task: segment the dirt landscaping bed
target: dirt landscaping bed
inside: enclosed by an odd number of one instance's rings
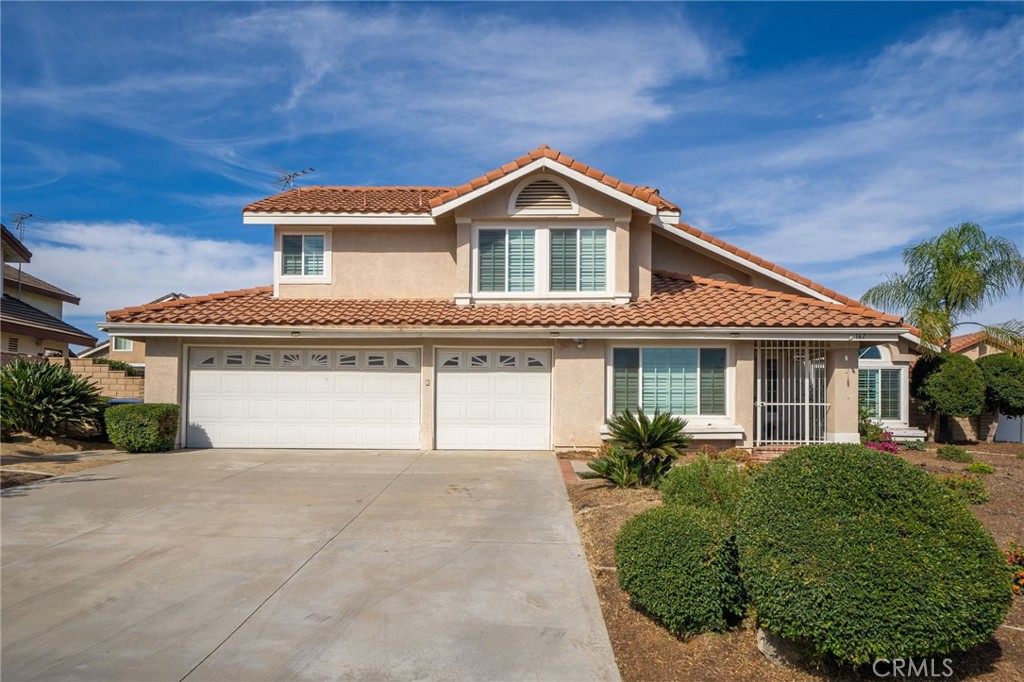
[[[783,668],[768,662],[756,648],[753,624],[747,620],[740,629],[724,634],[707,634],[681,640],[631,606],[629,596],[618,587],[614,557],[614,541],[626,520],[647,509],[661,504],[660,492],[647,489],[613,489],[596,480],[569,485],[569,494],[623,682],[671,680],[702,681],[720,680],[800,682],[807,680],[878,680],[868,670],[861,674],[813,666]],[[996,472],[985,477],[991,501],[972,508],[1001,546],[1010,538],[1024,542],[1024,513],[1020,501],[1024,485],[1024,461],[1015,457],[1021,445],[1001,444],[994,454],[980,454],[983,447],[987,450],[994,444],[967,446],[976,460],[992,465]],[[999,629],[991,642],[967,654],[951,656],[954,677],[941,678],[942,664],[939,660],[936,667],[941,679],[993,682],[1021,682],[1024,669],[1024,598],[1017,597],[1004,627]],[[907,452],[901,454],[906,460],[936,474],[965,472],[967,465],[937,460],[934,452]]]
[[[87,441],[65,438],[37,438],[23,434],[18,434],[0,444],[0,487],[6,488],[38,481],[50,476],[68,474],[117,462],[125,458],[125,453],[117,453],[109,443],[97,441]]]

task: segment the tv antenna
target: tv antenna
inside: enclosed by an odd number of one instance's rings
[[[24,242],[25,223],[32,220],[43,221],[45,219],[35,214],[21,211],[7,211],[3,213],[10,219],[13,220],[15,228],[18,234],[18,239]]]
[[[274,180],[272,184],[281,185],[282,191],[288,191],[294,187],[294,181],[298,178],[307,174],[314,172],[316,168],[309,168],[295,172],[289,172],[283,169],[277,168],[278,172],[282,174],[278,179]]]

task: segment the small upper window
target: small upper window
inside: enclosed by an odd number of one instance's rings
[[[323,276],[324,269],[325,236],[321,234],[310,234],[308,235],[282,235],[282,243],[281,274],[288,276]]]
[[[859,359],[864,360],[880,360],[887,359],[883,354],[882,348],[878,345],[864,348],[859,351]]]
[[[525,180],[511,194],[509,208],[509,214],[560,215],[573,215],[578,212],[576,196],[571,187],[560,180],[548,177],[538,179],[534,178]]]
[[[112,349],[115,351],[129,351],[133,350],[133,341],[125,338],[114,336],[116,337],[112,337]]]

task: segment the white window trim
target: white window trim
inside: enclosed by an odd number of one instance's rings
[[[112,352],[131,352],[134,348],[134,344],[133,340],[118,336],[111,337],[110,350]],[[122,342],[127,344],[126,347],[120,348],[116,347],[118,342]]]
[[[275,295],[279,294],[279,284],[332,284],[332,231],[328,229],[288,229],[278,231],[275,235],[274,258],[274,281]],[[284,236],[324,236],[323,275],[282,275],[282,267],[283,249],[282,240]]]
[[[862,369],[868,370],[891,369],[900,370],[900,413],[900,419],[877,419],[884,426],[898,426],[905,427],[909,425],[909,367],[904,364],[896,364],[891,360],[891,356],[887,348],[880,346],[881,353],[883,358],[879,360],[873,359],[858,359],[858,372]],[[857,386],[859,406],[859,374]],[[879,380],[879,391],[882,386]]]
[[[621,297],[614,292],[616,255],[616,224],[612,221],[601,220],[589,222],[576,221],[543,223],[473,222],[471,226],[471,295],[474,300],[493,302],[541,302],[554,300],[580,302],[618,302]],[[550,286],[550,234],[552,229],[606,229],[606,256],[607,260],[605,289],[601,291],[551,291]],[[479,291],[479,231],[484,230],[503,230],[533,229],[535,233],[534,242],[535,257],[534,280],[534,290],[529,292],[499,292]],[[579,267],[579,252],[577,248],[577,270]],[[506,241],[506,269],[507,265],[507,245]],[[506,287],[508,281],[506,272]]]
[[[614,350],[619,349],[639,349],[641,354],[645,348],[724,348],[726,352],[725,415],[674,415],[686,420],[688,429],[699,429],[709,427],[738,429],[734,422],[736,413],[735,398],[735,352],[734,345],[730,343],[688,342],[646,342],[639,343],[608,344],[606,355],[606,415],[609,419],[614,416]],[[643,388],[642,363],[641,358],[641,370],[638,383],[638,390],[641,397]]]
[[[507,209],[510,215],[579,215],[579,204],[578,197],[572,186],[561,178],[548,174],[530,176],[519,182],[511,192]],[[528,186],[540,180],[545,180],[555,183],[565,190],[571,202],[571,207],[567,209],[516,209],[516,203],[522,190]]]

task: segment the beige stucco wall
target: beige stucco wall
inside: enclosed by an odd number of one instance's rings
[[[43,355],[47,349],[59,350],[65,358],[68,354],[68,343],[40,339],[36,337],[17,334],[10,334],[4,333],[0,335],[0,350],[7,352],[9,348],[10,339],[15,338],[18,340],[18,347],[16,353],[24,355]]]
[[[132,364],[144,364],[146,359],[146,343],[139,340],[133,340],[133,346],[131,350],[125,351],[115,350],[112,342],[108,348],[107,353],[103,354],[98,353],[90,357],[100,357],[104,354],[111,359]]]
[[[181,378],[182,356],[182,341],[178,338],[167,338],[153,337],[148,340],[146,347],[145,397],[148,403],[181,403],[182,393]]]
[[[337,226],[331,230],[332,283],[328,284],[280,284],[281,297],[409,298],[416,299],[450,298],[456,290],[456,228],[454,220],[449,217],[432,226]],[[302,231],[303,227],[277,226],[276,233]],[[309,227],[312,232],[324,228]]]
[[[652,245],[652,228],[648,217],[639,213],[633,216],[629,231],[629,272],[628,289],[633,299],[649,299],[651,295]]]
[[[754,404],[755,398],[755,373],[756,369],[755,356],[755,342],[738,342],[733,345],[733,356],[735,360],[734,403],[734,422],[742,427],[744,436],[742,441],[737,443],[742,447],[750,447],[754,446],[755,410]]]
[[[826,421],[827,436],[829,440],[840,442],[859,442],[858,431],[858,378],[857,373],[859,345],[855,342],[836,342],[828,344],[826,360],[826,394],[829,405]]]
[[[55,298],[24,290],[24,288],[19,294],[17,285],[4,284],[3,293],[19,299],[25,303],[42,311],[58,319],[63,319],[63,301]]]
[[[606,401],[605,380],[606,343],[601,340],[585,340],[582,349],[570,339],[560,339],[555,342],[552,395],[552,418],[553,444],[556,449],[579,447],[595,448],[601,444],[600,430],[604,422]]]

